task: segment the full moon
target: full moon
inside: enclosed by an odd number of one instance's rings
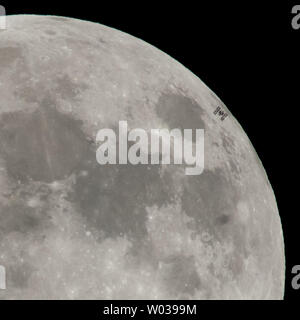
[[[0,264],[5,270],[6,290],[0,290],[0,299],[282,299],[284,292],[285,260],[282,228],[274,194],[264,169],[247,136],[231,113],[215,94],[196,76],[165,53],[137,38],[100,24],[69,18],[53,16],[18,15],[7,17],[7,28],[0,33]],[[101,165],[96,161],[97,133],[102,128],[117,128],[120,120],[128,122],[128,129],[141,128],[148,132],[156,128],[175,129],[205,129],[204,170],[200,175],[186,175],[184,164],[113,164]],[[222,120],[216,109],[229,115]]]

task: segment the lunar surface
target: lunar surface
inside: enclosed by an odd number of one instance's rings
[[[185,67],[154,47],[132,36],[99,24],[64,17],[20,15],[7,17],[7,29],[0,32],[0,263],[6,270],[6,290],[0,290],[0,299],[283,299],[285,266],[283,237],[280,219],[274,195],[263,167],[248,138],[232,115],[216,95]],[[187,176],[182,165],[99,165],[96,160],[96,134],[100,128],[116,128],[120,120],[127,121],[129,128],[142,128],[147,131],[156,128],[205,129],[205,166],[202,175]],[[213,113],[220,106],[229,116],[223,121]]]

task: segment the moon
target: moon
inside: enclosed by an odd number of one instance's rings
[[[234,117],[220,100],[201,80],[179,63],[158,49],[134,37],[103,25],[71,18],[53,16],[17,15],[7,17],[7,29],[0,32],[0,262],[6,271],[6,290],[0,290],[0,299],[283,299],[285,264],[283,234],[275,197],[264,169],[249,139]],[[142,128],[148,132],[153,128],[205,129],[205,165],[202,175],[186,176],[182,165],[99,165],[96,160],[96,134],[100,128],[116,128],[120,120],[127,121],[129,128]],[[229,115],[223,120],[213,112],[219,107]]]

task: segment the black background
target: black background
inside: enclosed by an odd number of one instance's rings
[[[286,255],[286,277],[285,302],[300,299],[300,290],[293,290],[291,286],[291,267],[300,263],[300,255],[298,247],[298,229],[300,225],[298,203],[298,131],[299,115],[297,101],[299,66],[299,49],[300,31],[293,30],[291,26],[291,9],[297,2],[283,1],[279,2],[201,1],[169,2],[165,1],[115,2],[108,3],[104,1],[62,2],[44,1],[35,3],[28,1],[17,3],[0,0],[0,4],[5,6],[8,14],[51,14],[78,18],[98,22],[128,33],[144,40],[165,52],[183,64],[195,74],[218,95],[239,122],[248,135],[266,170],[274,191],[282,221],[284,234]]]

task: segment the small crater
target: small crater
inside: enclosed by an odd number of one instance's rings
[[[217,224],[222,225],[224,225],[230,222],[230,216],[228,215],[223,214],[219,216],[219,218],[218,216],[216,220]]]
[[[102,44],[107,44],[107,41],[102,38],[99,38],[98,41]]]

